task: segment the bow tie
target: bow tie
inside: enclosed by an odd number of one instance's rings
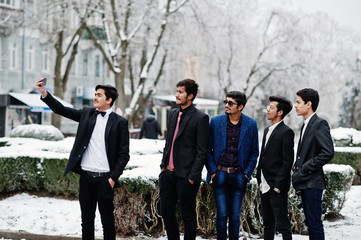
[[[99,113],[100,114],[102,115],[103,118],[106,114],[107,113],[102,111],[96,110],[95,113],[96,117]]]

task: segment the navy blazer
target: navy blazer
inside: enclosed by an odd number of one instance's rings
[[[288,191],[290,186],[290,173],[294,160],[294,137],[295,135],[292,129],[290,129],[282,120],[276,127],[271,134],[266,145],[265,144],[266,136],[268,132],[269,128],[268,126],[264,131],[264,132],[260,156],[258,165],[257,170],[257,180],[259,185],[261,182],[261,169],[267,182],[271,189],[276,188],[280,189],[282,191]]]
[[[206,160],[209,135],[209,116],[195,108],[193,104],[188,107],[187,113],[183,116],[180,122],[179,129],[174,142],[173,153],[173,159],[175,172],[177,176],[188,178],[199,183],[201,180],[201,174]],[[169,162],[169,158],[173,137],[175,131],[179,110],[179,108],[173,108],[169,114],[168,118],[166,143],[164,148],[162,161],[160,167],[163,168],[167,167]]]
[[[80,174],[81,172],[81,167],[80,165],[82,157],[89,143],[96,121],[96,116],[94,113],[96,109],[93,107],[86,107],[79,110],[63,106],[60,102],[55,99],[50,93],[45,98],[40,98],[51,108],[53,112],[62,116],[73,120],[79,123],[73,147],[70,154],[69,159],[64,172],[64,176],[71,171]],[[120,186],[118,180],[129,160],[129,139],[128,120],[113,112],[109,116],[106,127],[105,134],[105,141],[106,149],[110,170],[110,176],[115,183],[115,188]]]
[[[319,189],[325,189],[326,186],[324,177],[323,166],[332,160],[334,153],[334,148],[329,126],[326,120],[319,117],[315,114],[310,120],[304,132],[302,143],[298,146],[295,164],[294,165],[294,172],[292,176],[292,181],[293,187],[297,190],[312,188]]]
[[[258,131],[257,122],[253,119],[242,113],[242,120],[238,146],[238,163],[242,174],[246,174],[250,180],[257,163],[257,159],[259,154]],[[216,172],[217,168],[217,165],[225,153],[226,148],[227,132],[227,128],[228,114],[223,114],[218,116],[211,118],[210,127],[210,134],[208,152],[206,167],[208,171],[207,182],[209,182],[211,174]]]

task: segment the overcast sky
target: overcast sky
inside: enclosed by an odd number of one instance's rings
[[[361,0],[293,0],[296,6],[306,11],[316,12],[319,11],[326,12],[342,25],[349,26],[361,33]]]

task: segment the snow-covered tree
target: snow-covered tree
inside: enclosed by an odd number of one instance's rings
[[[166,30],[169,23],[169,17],[176,12],[186,4],[188,0],[179,1],[171,0],[160,1],[110,0],[110,2],[101,1],[100,7],[100,11],[103,21],[103,27],[106,34],[106,43],[99,40],[88,26],[85,27],[89,32],[96,46],[102,53],[109,68],[113,73],[115,77],[115,83],[120,95],[116,105],[126,116],[131,122],[139,107],[139,102],[146,106],[146,103],[153,90],[147,91],[147,97],[143,98],[143,93],[146,84],[151,85],[155,88],[159,80],[159,74],[161,74],[166,58],[166,48],[163,41]],[[131,94],[131,98],[130,102],[127,101],[125,91],[126,85],[130,87]],[[150,71],[154,68],[156,73],[150,77]],[[162,56],[159,58],[160,51],[162,51]],[[160,64],[154,66],[156,62]],[[135,64],[136,60],[139,63]]]

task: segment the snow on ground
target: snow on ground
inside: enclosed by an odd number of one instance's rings
[[[16,231],[23,230],[32,233],[50,235],[81,236],[80,209],[78,201],[63,200],[59,199],[33,196],[23,193],[0,201],[0,230],[12,230]],[[131,139],[130,144],[130,160],[127,166],[129,167],[134,166],[138,167],[131,170],[125,170],[121,177],[139,177],[145,180],[157,178],[160,171],[159,167],[165,142],[164,140]],[[7,142],[11,146],[5,147],[0,147],[0,156],[7,157],[29,156],[47,158],[67,158],[73,144],[74,138],[70,137],[60,141],[44,141],[35,139],[17,138],[0,138],[0,142]],[[347,199],[341,213],[346,218],[335,222],[324,222],[326,235],[326,239],[330,240],[349,239],[360,239],[359,233],[361,228],[361,213],[359,209],[361,208],[361,186],[352,186],[351,190],[347,193]],[[102,229],[98,210],[95,224],[96,236],[102,237]],[[308,236],[294,235],[292,239],[299,240],[307,240]],[[347,148],[337,149],[336,150],[352,151],[361,152],[359,148]],[[205,168],[201,177],[205,178],[206,171]],[[275,238],[276,240],[283,239],[280,235]],[[259,238],[255,235],[253,239]],[[156,239],[167,239],[165,237]]]
[[[0,201],[0,229],[17,231],[22,230],[32,233],[50,235],[77,236],[81,236],[80,208],[78,201],[74,201],[42,197],[33,196],[23,193],[4,199]],[[351,239],[360,239],[361,219],[361,213],[359,209],[361,209],[361,186],[352,186],[350,191],[347,194],[347,199],[341,213],[345,219],[332,222],[324,221],[326,235],[326,239],[330,240]],[[96,236],[102,237],[102,230],[99,215],[97,210],[96,225],[95,223]],[[292,239],[299,240],[307,240],[308,236],[294,235]],[[274,239],[279,240],[283,238],[279,235]],[[156,239],[167,239],[165,237]],[[257,239],[256,235],[253,239]]]

